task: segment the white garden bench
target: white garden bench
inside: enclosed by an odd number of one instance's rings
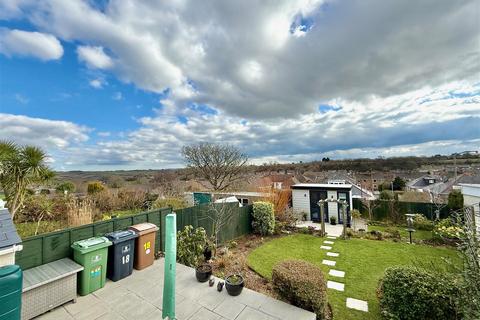
[[[70,259],[66,258],[26,270],[23,274],[22,307],[22,320],[28,320],[55,308],[67,302],[72,301],[76,302],[77,294],[77,273],[83,270],[84,268]]]

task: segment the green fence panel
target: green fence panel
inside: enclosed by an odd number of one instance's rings
[[[102,236],[106,234],[114,231],[114,223],[111,221],[103,221],[105,222],[100,222],[93,225],[93,230],[94,236]]]
[[[70,234],[71,234],[70,239],[70,244],[72,244],[77,241],[90,238],[94,236],[93,227],[93,225],[85,225],[87,226],[76,227],[78,228],[71,229]]]
[[[44,263],[42,262],[43,244],[43,237],[33,237],[23,241],[22,246],[23,244],[23,250],[16,253],[16,264],[20,265],[23,270],[38,266]]]
[[[71,249],[70,246],[70,232],[59,232],[51,235],[47,235],[43,237],[43,257],[42,262],[43,264],[58,260],[68,256],[70,256]]]
[[[132,216],[132,223],[133,225],[143,223],[148,222],[148,215],[145,213],[141,214],[140,214]]]
[[[123,230],[134,224],[146,222],[153,223],[159,227],[159,231],[156,238],[156,246],[161,251],[165,250],[163,241],[165,233],[165,227],[164,223],[166,215],[172,212],[172,208],[166,208],[142,213],[126,217],[115,218],[90,224],[23,239],[23,250],[16,253],[16,262],[25,270],[31,268],[60,259],[73,256],[70,246],[73,242],[95,236],[100,236],[116,230]],[[235,203],[229,205],[234,212],[229,223],[224,226],[218,235],[221,243],[228,241],[251,232],[251,206],[244,207],[240,207]],[[200,227],[204,227],[208,235],[213,234],[213,224],[211,208],[209,204],[182,209],[176,211],[177,215],[177,230],[181,230],[187,225],[191,225],[195,228]],[[225,204],[215,204],[220,206]]]

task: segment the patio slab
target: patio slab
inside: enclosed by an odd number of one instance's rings
[[[334,241],[325,240],[323,243],[326,244],[330,244],[330,245],[334,244]]]
[[[328,260],[324,259],[322,262],[322,264],[324,264],[330,266],[334,266],[336,265],[336,261]]]
[[[177,263],[176,286],[176,320],[253,320],[258,319],[285,320],[289,319],[304,320],[315,320],[317,316],[313,313],[272,298],[246,288],[236,297],[229,296],[225,289],[221,292],[216,291],[216,285],[210,288],[208,283],[200,283],[195,279],[195,270]],[[154,265],[141,271],[134,270],[131,276],[116,282],[107,281],[105,287],[89,295],[77,298],[77,303],[69,303],[36,318],[42,320],[57,320],[64,319],[73,320],[88,319],[117,320],[161,319],[161,314],[163,294],[163,283],[164,259],[155,260]],[[221,279],[216,278],[216,283]]]
[[[327,252],[327,256],[334,257],[338,257],[339,255],[339,253],[329,252]]]
[[[337,282],[333,281],[327,281],[327,288],[332,289],[339,291],[344,291],[344,286],[346,286],[342,283]]]
[[[336,277],[341,277],[342,279],[345,275],[345,273],[346,272],[342,271],[332,269],[329,271],[329,275]]]
[[[367,301],[360,300],[352,298],[347,298],[346,303],[347,308],[349,308],[366,312],[368,312],[368,305]]]
[[[330,250],[333,248],[330,246],[323,246],[323,245],[319,248],[326,250]]]

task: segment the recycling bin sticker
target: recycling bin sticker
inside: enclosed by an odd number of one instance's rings
[[[91,278],[95,278],[101,275],[101,266],[98,266],[90,270],[90,276]]]
[[[92,256],[91,262],[93,263],[97,263],[101,261],[102,259],[101,255],[96,255]]]
[[[148,254],[146,255],[150,254],[151,250],[150,247],[151,249],[151,242],[149,241],[145,242],[144,245],[145,254]]]

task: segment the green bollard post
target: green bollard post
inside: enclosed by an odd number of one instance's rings
[[[175,320],[175,285],[176,263],[176,213],[171,213],[166,216],[165,223],[165,248],[164,279],[162,311],[162,320],[167,317],[171,320]]]

